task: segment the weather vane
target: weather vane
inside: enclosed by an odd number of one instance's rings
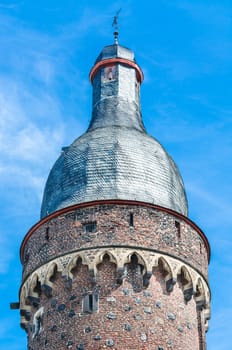
[[[119,14],[121,10],[121,7],[116,13],[115,17],[114,15],[112,26],[114,27],[114,40],[115,44],[118,44],[118,37],[119,33],[118,31],[119,29],[118,24],[118,20]]]

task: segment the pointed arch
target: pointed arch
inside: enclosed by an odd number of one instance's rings
[[[142,290],[143,286],[143,279],[144,271],[146,271],[146,267],[144,259],[135,251],[133,251],[127,256],[126,261],[124,268],[124,275],[123,277],[131,284],[133,289],[135,292],[139,292]]]
[[[195,297],[197,308],[202,309],[204,306],[205,308],[206,300],[206,296],[204,287],[203,282],[200,277],[199,277],[197,281],[195,295]]]
[[[168,279],[172,277],[172,271],[170,266],[167,260],[162,256],[158,258],[158,265],[159,267],[162,271],[166,280],[167,277]]]
[[[137,264],[141,265],[142,267],[143,265],[143,272],[144,274],[147,269],[147,266],[146,261],[141,254],[140,254],[136,251],[132,251],[131,253],[127,255],[125,262],[126,263],[130,263],[133,261],[131,260],[137,259]]]
[[[173,276],[173,273],[171,268],[167,260],[162,256],[161,255],[158,259],[158,267],[163,274],[166,285],[166,291],[169,293],[173,291],[174,286],[176,282],[176,280]]]
[[[183,265],[179,270],[178,275],[178,279],[182,288],[184,296],[185,301],[188,302],[191,300],[193,293],[193,283],[191,275],[186,266]]]
[[[81,264],[83,264],[83,259],[81,254],[78,254],[73,257],[73,258],[70,262],[67,269],[68,273],[68,277],[72,279],[73,279],[76,271],[77,274],[78,266]]]
[[[98,287],[97,288],[101,291],[101,295],[103,296],[110,295],[111,292],[118,287],[116,283],[117,269],[117,262],[116,257],[112,253],[108,251],[104,251],[98,258],[98,263],[96,267],[96,283]]]
[[[20,297],[20,309],[24,309],[24,308],[26,305],[26,299],[28,294],[26,288],[26,287],[24,284],[21,290]]]
[[[104,251],[97,255],[97,257],[95,259],[95,266],[98,267],[96,266],[103,262],[103,259],[107,257],[108,256],[110,262],[116,264],[114,265],[118,266],[118,263],[117,258],[112,252],[108,250],[104,250]]]
[[[28,304],[28,298],[27,300],[28,295],[28,291],[25,285],[22,288],[20,295],[20,312],[21,318],[20,323],[22,328],[26,330],[27,330],[26,325],[29,321],[31,317],[31,305]]]
[[[60,272],[59,268],[57,263],[53,261],[53,262],[50,263],[47,269],[47,271],[42,285],[41,288],[44,293],[47,297],[51,297],[52,296],[52,292],[55,280],[56,280],[58,272]]]
[[[27,301],[33,305],[34,307],[38,307],[40,300],[40,296],[42,292],[41,288],[41,284],[40,279],[37,273],[34,273],[29,283],[29,289],[27,299]]]
[[[48,267],[47,272],[45,279],[45,283],[49,285],[53,285],[53,279],[55,279],[56,275],[56,274],[59,270],[58,265],[56,262],[52,262]]]

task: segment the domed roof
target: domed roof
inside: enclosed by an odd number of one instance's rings
[[[118,93],[118,85],[114,96],[108,96],[103,98],[106,88],[105,84],[102,88],[101,77],[96,76],[96,85],[94,89],[100,89],[99,102],[93,106],[93,114],[89,129],[80,137],[75,140],[69,147],[65,147],[51,170],[45,188],[41,211],[41,218],[60,209],[76,204],[90,201],[111,199],[132,200],[155,204],[173,210],[187,216],[187,201],[182,178],[174,162],[157,140],[146,133],[142,120],[137,100],[130,101],[130,97],[125,98]],[[108,57],[114,57],[118,45],[113,45],[103,49],[95,64]],[[128,72],[121,76],[118,72],[117,79],[110,85],[111,93],[115,84],[126,79]],[[133,53],[122,47],[123,57],[134,61]]]
[[[155,204],[172,209],[185,215],[187,210],[186,199],[183,183],[178,170],[175,164],[161,145],[152,137],[135,129],[129,130],[126,128],[112,127],[110,128],[99,128],[86,133],[78,139],[74,141],[72,145],[64,150],[58,159],[50,173],[45,189],[41,214],[43,217],[57,210],[74,204],[96,200],[107,199],[119,199],[140,201]]]

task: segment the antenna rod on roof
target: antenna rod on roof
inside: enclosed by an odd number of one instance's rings
[[[121,7],[116,13],[115,17],[114,15],[112,26],[114,27],[114,42],[117,46],[118,44],[118,37],[119,33],[118,20],[119,14],[121,10]]]

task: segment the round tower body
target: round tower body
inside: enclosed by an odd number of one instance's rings
[[[86,133],[64,149],[51,171],[46,184],[41,211],[41,220],[26,234],[21,247],[21,257],[23,265],[23,278],[20,294],[21,325],[28,333],[28,349],[60,349],[88,350],[107,349],[128,350],[143,349],[156,350],[179,349],[206,350],[205,334],[209,317],[210,294],[207,275],[210,250],[207,239],[202,231],[187,216],[187,201],[182,179],[174,162],[158,142],[146,133],[141,117],[139,92],[143,75],[131,51],[118,45],[112,45],[104,48],[90,73],[90,79],[93,85],[93,106],[92,119]]]

